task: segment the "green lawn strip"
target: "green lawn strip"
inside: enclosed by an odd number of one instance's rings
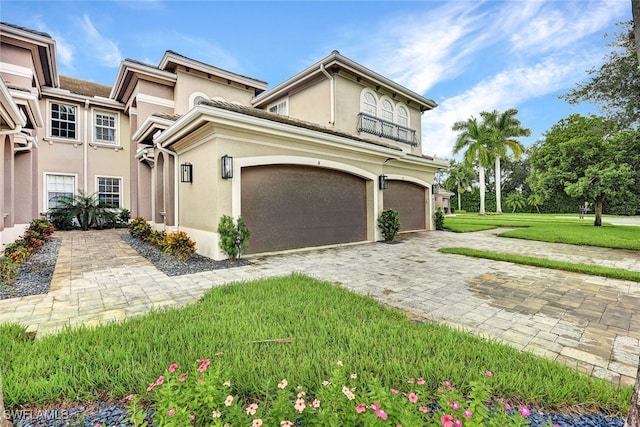
[[[60,400],[74,401],[94,399],[105,391],[115,397],[145,392],[147,385],[165,372],[168,365],[175,362],[182,367],[192,367],[195,359],[213,357],[215,352],[221,351],[231,370],[235,393],[254,398],[267,396],[284,377],[293,384],[304,384],[311,396],[330,375],[336,361],[341,360],[350,372],[374,374],[385,386],[407,390],[407,378],[424,377],[433,394],[445,379],[464,391],[469,391],[470,382],[484,377],[486,368],[494,371],[495,394],[520,402],[551,408],[579,405],[615,413],[626,413],[632,392],[631,387],[617,387],[604,380],[591,378],[559,364],[499,343],[433,323],[420,324],[410,323],[402,312],[384,306],[370,298],[300,274],[213,288],[198,302],[182,308],[158,311],[122,322],[91,329],[86,327],[67,329],[56,335],[34,340],[29,338],[22,327],[6,324],[0,327],[0,365],[2,369],[5,403],[8,409]],[[291,343],[265,341],[290,337]]]
[[[468,256],[508,262],[545,268],[561,270],[624,280],[640,282],[640,272],[614,268],[573,263],[546,259],[542,258],[519,255],[479,250],[469,248],[455,247],[439,248],[437,252]]]
[[[513,214],[479,216],[470,214],[445,218],[445,228],[457,232],[463,232],[478,231],[500,227],[517,227],[516,229],[503,232],[499,236],[541,241],[612,248],[618,249],[640,250],[640,227],[605,224],[600,227],[594,227],[592,219],[581,220],[574,218],[559,218],[555,215]]]

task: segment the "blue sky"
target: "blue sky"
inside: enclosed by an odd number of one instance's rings
[[[273,87],[335,50],[385,76],[437,102],[439,107],[422,115],[423,153],[450,158],[456,134],[450,130],[452,124],[485,110],[517,108],[522,124],[532,129],[532,136],[522,141],[527,145],[537,140],[557,121],[573,113],[596,112],[590,105],[571,106],[556,97],[588,78],[585,70],[599,65],[608,50],[604,34],[617,32],[615,23],[631,19],[631,0],[611,0],[403,1],[174,1],[152,0],[61,2],[2,0],[0,15],[2,21],[49,33],[56,41],[60,74],[113,85],[121,58],[130,58],[157,65],[166,49],[241,74],[266,81]]]

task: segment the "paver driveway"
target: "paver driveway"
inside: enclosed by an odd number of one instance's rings
[[[598,277],[438,253],[439,247],[458,246],[551,257],[561,260],[599,264],[640,271],[640,256],[634,251],[598,249],[494,237],[495,231],[459,234],[444,232],[422,232],[403,235],[399,244],[374,243],[251,258],[251,265],[169,278],[139,255],[119,237],[123,230],[55,232],[62,242],[50,293],[0,301],[0,322],[9,321],[22,323],[39,336],[54,332],[67,325],[85,324],[95,325],[145,313],[153,308],[181,305],[197,300],[208,288],[226,283],[299,272],[338,284],[359,293],[369,295],[383,303],[407,311],[415,319],[438,321],[507,343],[517,348],[578,367],[586,373],[624,384],[634,384],[640,349],[640,283],[608,279]]]

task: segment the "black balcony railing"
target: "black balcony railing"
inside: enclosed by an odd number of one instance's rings
[[[365,113],[359,113],[358,118],[358,131],[371,134],[385,138],[408,144],[417,147],[418,143],[416,136],[416,131],[413,129],[407,128],[392,122],[387,121]]]

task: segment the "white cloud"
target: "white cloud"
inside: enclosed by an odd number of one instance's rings
[[[116,43],[101,34],[93,24],[88,16],[84,15],[83,19],[78,19],[77,24],[83,33],[82,44],[84,53],[88,56],[94,58],[102,65],[108,67],[118,67],[122,59],[122,56]]]
[[[555,93],[560,89],[570,86],[575,79],[576,75],[581,73],[596,60],[594,56],[586,56],[579,58],[566,58],[559,56],[550,56],[531,66],[512,69],[503,71],[456,96],[447,99],[432,111],[425,113],[422,118],[422,129],[423,151],[428,154],[436,154],[440,157],[451,157],[456,135],[451,129],[454,122],[466,120],[472,116],[478,116],[479,112],[496,109],[500,110],[515,107],[528,100]]]

